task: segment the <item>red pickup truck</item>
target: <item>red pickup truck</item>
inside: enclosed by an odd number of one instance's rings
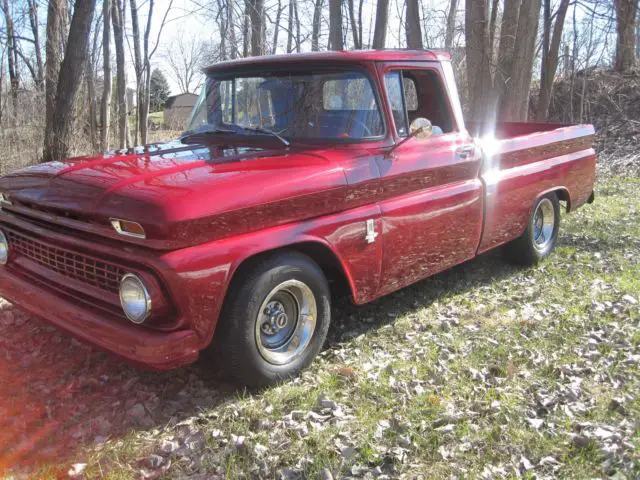
[[[249,386],[267,385],[290,376],[309,365],[324,343],[331,317],[330,282],[348,291],[355,304],[363,304],[499,246],[515,261],[530,265],[548,256],[557,241],[561,201],[569,212],[593,200],[596,156],[592,147],[594,127],[527,123],[465,126],[448,54],[425,51],[357,51],[262,57],[217,64],[206,70],[207,80],[184,133],[178,141],[28,167],[0,179],[0,294],[23,309],[62,328],[78,338],[141,366],[165,370],[194,362],[205,348],[218,355],[231,375]],[[475,139],[468,130],[485,132]]]

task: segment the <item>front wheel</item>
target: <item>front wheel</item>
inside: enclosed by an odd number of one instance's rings
[[[550,255],[556,244],[560,222],[560,204],[556,193],[549,193],[537,199],[526,229],[522,236],[504,246],[504,253],[509,261],[525,265],[534,265]]]
[[[238,382],[251,387],[261,387],[273,384],[295,375],[308,366],[323,346],[330,322],[330,296],[328,284],[320,267],[307,256],[294,252],[282,252],[268,257],[250,268],[240,272],[229,293],[215,338],[213,347],[222,362],[222,367]]]

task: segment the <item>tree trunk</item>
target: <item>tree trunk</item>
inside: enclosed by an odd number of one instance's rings
[[[66,30],[67,4],[66,0],[49,0],[48,4],[46,34],[45,53],[46,57],[45,70],[45,134],[44,155],[51,155],[55,147],[56,142],[56,138],[54,134],[54,129],[57,122],[56,115],[56,98],[59,81],[59,74],[63,58],[65,41],[67,34]]]
[[[500,32],[500,39],[497,60],[497,66],[493,83],[493,91],[491,107],[491,111],[496,112],[500,111],[505,93],[512,82],[516,40],[516,36],[518,31],[518,20],[521,4],[521,0],[505,0],[501,27]]]
[[[490,16],[489,31],[489,51],[488,55],[492,66],[494,63],[495,36],[496,31],[497,15],[499,7],[499,0],[492,0]]]
[[[467,80],[469,96],[469,115],[473,120],[480,121],[485,119],[491,82],[489,64],[489,37],[488,33],[489,25],[489,11],[488,0],[466,0],[465,11],[465,35],[467,70]]]
[[[636,43],[635,32],[636,21],[638,6],[638,0],[615,0],[617,35],[615,65],[615,70],[621,72],[629,70],[635,66],[635,54],[634,52]]]
[[[16,119],[18,111],[18,96],[19,82],[17,60],[15,33],[13,19],[9,7],[8,0],[3,0],[2,8],[5,18],[6,37],[8,58],[8,66],[10,89],[13,106],[13,118]]]
[[[515,48],[513,68],[511,79],[507,87],[501,108],[501,121],[526,121],[528,117],[529,96],[532,74],[536,40],[539,23],[541,0],[527,0],[522,2],[519,14],[516,40],[517,50]]]
[[[299,53],[301,52],[301,36],[300,21],[298,11],[298,4],[297,0],[294,0],[294,15],[296,26],[295,40],[296,42],[296,52]]]
[[[136,123],[134,137],[134,145],[137,145],[138,141],[138,135],[142,128],[143,121],[140,111],[141,106],[143,102],[144,90],[143,72],[144,68],[142,60],[141,46],[140,31],[138,17],[138,12],[136,0],[130,0],[131,19],[134,53],[134,67],[136,79]]]
[[[3,119],[4,105],[2,100],[4,97],[4,93],[3,89],[4,85],[4,64],[5,50],[0,48],[0,133],[3,129]],[[3,173],[0,162],[0,174],[4,174]]]
[[[388,19],[388,0],[378,0],[376,10],[376,16],[374,34],[372,49],[381,49],[385,48]]]
[[[638,9],[638,13],[636,17],[636,57],[640,59],[640,9]]]
[[[144,32],[143,45],[143,66],[142,79],[145,85],[142,89],[141,102],[139,110],[139,121],[141,137],[141,143],[145,146],[148,142],[148,118],[150,107],[151,73],[150,58],[153,53],[149,49],[149,40],[154,9],[154,0],[149,0],[149,8],[147,18],[147,24]],[[160,28],[162,29],[166,21],[166,13]],[[171,3],[167,10],[167,14],[171,7]]]
[[[260,56],[265,54],[265,39],[264,16],[264,0],[247,0],[247,4],[249,9],[251,36],[251,56]]]
[[[330,27],[329,38],[330,48],[333,50],[344,50],[344,47],[342,31],[342,4],[341,0],[329,0]]]
[[[312,51],[319,51],[319,40],[320,30],[321,16],[323,4],[323,0],[315,0],[314,5],[314,11],[312,23],[312,30],[311,47]]]
[[[358,34],[361,48],[364,48],[363,29],[363,8],[364,0],[359,0],[358,15]]]
[[[287,43],[286,52],[290,54],[293,50],[293,32],[294,10],[293,12],[294,6],[294,0],[289,0],[288,8],[287,37]]]
[[[251,43],[251,36],[250,13],[250,8],[251,8],[249,0],[245,0],[245,9],[243,21],[243,57],[248,57],[249,55]]]
[[[97,117],[97,98],[95,82],[96,74],[96,66],[98,62],[97,58],[99,46],[99,30],[102,19],[102,15],[100,15],[95,24],[93,30],[93,36],[91,54],[87,57],[86,68],[87,90],[89,109],[89,123],[92,152],[97,152],[99,148]]]
[[[229,34],[230,46],[230,59],[236,59],[238,52],[238,48],[236,44],[236,35],[234,19],[234,15],[233,6],[229,0],[227,0],[227,26]]]
[[[34,42],[33,46],[36,59],[36,87],[41,91],[44,87],[44,66],[42,56],[42,50],[41,50],[38,20],[38,4],[36,0],[28,0],[29,16],[29,20]]]
[[[112,82],[111,69],[111,55],[110,51],[111,37],[111,4],[110,0],[103,0],[103,89],[101,101],[101,110],[100,121],[102,129],[101,132],[101,149],[106,152],[109,148],[110,113],[111,105]]]
[[[55,100],[55,122],[48,124],[45,133],[45,140],[52,140],[44,144],[43,161],[61,160],[70,156],[71,142],[73,131],[74,109],[88,52],[89,38],[95,6],[95,0],[76,0],[64,57],[60,68]],[[58,40],[55,35],[52,39],[47,38],[47,43]],[[51,19],[59,23],[58,18]]]
[[[96,98],[94,72],[91,58],[87,57],[86,66],[85,70],[86,74],[88,105],[88,119],[90,134],[91,147],[94,152],[97,150],[97,142],[96,115],[97,104],[96,106]]]
[[[560,44],[562,37],[563,28],[570,0],[561,0],[556,16],[552,37],[543,42],[543,58],[541,72],[540,89],[537,104],[536,117],[536,121],[542,122],[547,119],[554,80],[558,64]],[[551,32],[550,20],[549,25],[544,27],[544,35],[549,36]],[[549,4],[550,11],[550,0],[545,0],[545,4]],[[545,22],[547,17],[547,11],[545,12]],[[545,45],[548,50],[544,51]],[[547,5],[545,5],[545,10],[547,9]],[[549,11],[548,16],[551,16]]]
[[[457,0],[451,0],[450,4],[450,8],[447,17],[447,21],[445,39],[445,48],[449,50],[452,49],[455,32],[455,25],[457,9]]]
[[[406,27],[407,47],[410,49],[422,49],[423,47],[420,17],[419,0],[407,0],[406,19]]]
[[[358,28],[358,24],[357,19],[355,15],[354,0],[348,0],[348,6],[351,25],[353,42],[354,44],[354,49],[362,49],[361,39],[359,35],[360,33]]]
[[[128,146],[127,131],[128,115],[126,89],[125,55],[124,44],[124,26],[125,22],[124,15],[124,0],[112,0],[112,18],[114,38],[114,42],[116,54],[116,90],[117,112],[118,140],[118,148],[124,148]]]
[[[272,46],[272,55],[275,55],[277,52],[278,40],[282,11],[282,0],[278,0],[277,10],[275,22],[274,26],[274,30]],[[222,44],[222,37],[221,39],[221,46]]]
[[[226,9],[225,2],[221,0],[216,0],[218,9],[218,14],[216,20],[218,24],[218,28],[220,33],[220,60],[224,62],[227,58],[226,52],[227,48],[226,39],[228,30]],[[277,26],[276,28],[276,34],[277,32]]]

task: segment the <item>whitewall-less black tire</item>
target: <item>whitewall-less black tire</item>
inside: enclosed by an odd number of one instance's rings
[[[509,261],[523,265],[534,265],[550,255],[556,245],[560,223],[560,204],[557,195],[552,192],[539,197],[534,204],[527,227],[522,236],[504,246],[505,255]]]
[[[214,336],[213,352],[220,361],[222,369],[240,384],[255,388],[272,385],[297,374],[308,366],[320,351],[325,341],[330,322],[330,293],[327,281],[321,268],[310,257],[294,251],[283,251],[266,257],[237,273],[227,297],[219,323]]]

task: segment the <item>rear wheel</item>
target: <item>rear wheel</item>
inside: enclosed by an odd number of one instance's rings
[[[282,252],[267,258],[247,270],[240,272],[229,293],[215,338],[214,345],[215,352],[222,361],[221,366],[237,381],[252,388],[270,385],[295,375],[308,366],[323,346],[330,322],[330,297],[328,284],[320,267],[307,256],[294,252]]]
[[[532,212],[527,228],[521,237],[504,246],[504,252],[508,260],[523,265],[534,265],[551,254],[556,245],[560,222],[560,206],[556,193],[549,193],[537,199]]]

